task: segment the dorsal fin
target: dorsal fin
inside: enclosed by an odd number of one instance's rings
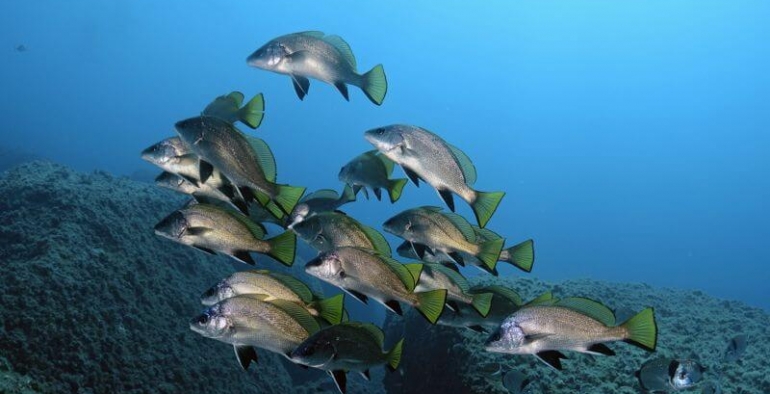
[[[300,35],[304,35],[312,37],[321,39],[323,38],[325,34],[323,32],[319,31],[305,31],[303,32],[299,32],[295,34]]]
[[[376,158],[382,162],[385,167],[386,171],[386,176],[389,177],[392,175],[394,168],[395,163],[384,155],[377,152],[375,156],[376,156]]]
[[[523,305],[522,307],[545,306],[552,305],[558,301],[553,295],[551,291],[547,291],[539,296]]]
[[[285,312],[311,335],[320,330],[320,325],[306,309],[293,302],[284,300],[274,300],[269,302],[273,304]]]
[[[391,249],[389,243],[385,239],[383,235],[373,228],[359,223],[360,227],[373,246],[375,251],[385,256],[391,256],[392,254]]]
[[[405,286],[408,292],[413,291],[416,285],[415,280],[412,274],[404,265],[393,259],[387,256],[381,255],[377,255],[399,278]]]
[[[616,323],[614,313],[607,307],[600,303],[590,299],[579,297],[569,297],[560,300],[554,304],[554,305],[566,308],[580,313],[597,320],[598,321],[607,326],[614,326]]]
[[[244,94],[238,91],[234,91],[230,93],[225,96],[230,99],[234,102],[236,106],[240,108],[244,100]]]
[[[270,182],[276,182],[277,170],[274,156],[271,150],[265,141],[259,138],[250,136],[243,134],[253,149],[257,159],[258,164],[264,173],[266,179]]]
[[[357,68],[356,60],[350,47],[348,43],[343,40],[340,36],[334,35],[323,36],[323,40],[335,47],[342,55],[345,60],[351,65],[353,70],[356,70]]]
[[[339,196],[337,192],[331,189],[320,189],[303,197],[302,201],[304,202],[311,199],[331,199],[335,200],[339,198]]]
[[[474,288],[471,292],[477,293],[490,292],[497,295],[507,299],[517,306],[522,305],[523,302],[519,294],[513,290],[503,286],[497,285],[491,285],[484,287],[478,288]]]
[[[477,236],[477,241],[489,241],[498,239],[502,238],[500,235],[493,231],[486,228],[481,228],[476,225],[472,226],[474,231]]]
[[[383,332],[380,328],[375,325],[370,323],[356,322],[347,322],[345,323],[341,323],[341,325],[345,325],[359,329],[367,334],[373,338],[380,348],[384,347],[384,342],[385,336]]]
[[[445,212],[447,213],[442,213],[444,217],[451,221],[454,226],[459,230],[467,241],[472,243],[476,243],[476,234],[470,224],[466,219],[459,215],[451,212]]]
[[[207,204],[197,204],[196,209],[221,212],[230,216],[246,227],[253,236],[258,239],[262,239],[266,236],[264,229],[261,225],[256,223],[246,216],[239,212],[233,209]]]
[[[468,294],[470,290],[470,286],[466,278],[456,271],[440,264],[431,264],[429,269],[435,270],[445,275],[459,287],[463,293]]]
[[[283,284],[287,287],[299,297],[303,302],[307,304],[313,301],[314,296],[312,292],[308,286],[304,283],[290,275],[274,272],[265,270],[261,270],[266,274],[272,277]]]
[[[462,151],[458,148],[452,145],[447,143],[461,170],[465,179],[467,185],[472,185],[476,182],[477,176],[475,167],[469,157]]]
[[[430,212],[440,212],[444,209],[443,208],[435,206],[423,206],[414,209],[424,210]]]
[[[408,264],[403,264],[412,275],[413,279],[414,277],[415,284],[419,283],[419,281],[423,268],[424,265],[420,263],[412,263]]]

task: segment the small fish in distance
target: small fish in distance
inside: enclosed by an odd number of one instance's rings
[[[318,31],[307,31],[281,36],[271,40],[247,57],[247,64],[250,66],[290,76],[296,93],[301,100],[307,95],[309,87],[309,77],[335,86],[347,101],[349,98],[347,84],[359,87],[374,104],[381,105],[387,92],[387,82],[382,65],[378,65],[365,74],[358,74],[356,60],[349,45],[340,36],[328,35]]]

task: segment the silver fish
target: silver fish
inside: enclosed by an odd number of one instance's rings
[[[356,157],[342,167],[338,175],[338,179],[343,182],[352,187],[355,194],[362,190],[367,200],[369,196],[366,188],[371,188],[377,200],[381,200],[381,190],[385,189],[388,193],[391,203],[394,203],[400,199],[403,189],[407,182],[406,178],[390,179],[395,163],[377,151],[373,150],[364,153]]]
[[[309,217],[322,212],[328,212],[337,210],[343,205],[356,200],[356,196],[352,188],[346,185],[343,190],[342,195],[338,195],[336,191],[329,189],[322,189],[303,197],[300,201],[294,208],[289,216],[287,228],[291,229],[295,225]]]
[[[492,294],[491,305],[487,315],[484,317],[480,315],[468,305],[464,304],[457,304],[458,310],[454,311],[446,310],[439,319],[438,324],[447,326],[467,328],[479,332],[492,332],[499,328],[504,319],[508,317],[522,306],[522,301],[519,295],[514,291],[505,287],[494,285],[489,286],[471,288],[469,294]]]
[[[396,124],[365,131],[365,138],[383,154],[402,167],[410,179],[417,185],[420,178],[433,187],[454,213],[453,193],[458,195],[471,206],[476,217],[478,225],[483,228],[491,218],[505,194],[504,192],[481,192],[470,187],[476,182],[476,169],[466,154],[458,148],[451,145],[435,134],[417,126]]]
[[[348,246],[357,247],[373,250],[386,256],[391,256],[390,246],[383,236],[376,230],[359,222],[351,217],[339,212],[321,212],[293,225],[292,229],[297,235],[319,252],[326,252],[335,248]]]
[[[254,67],[290,76],[298,98],[303,99],[308,92],[310,78],[322,81],[335,86],[347,101],[349,100],[347,84],[359,87],[374,104],[381,105],[387,92],[387,82],[382,65],[378,65],[368,72],[362,75],[357,72],[356,60],[349,45],[339,36],[329,35],[316,31],[308,31],[280,36],[270,41],[251,54],[247,59],[247,64]]]
[[[472,307],[481,317],[486,317],[490,310],[493,294],[483,292],[474,294],[470,293],[470,286],[465,278],[458,272],[452,269],[439,264],[424,264],[422,271],[415,288],[415,292],[421,292],[439,289],[447,289],[447,304],[456,312],[460,309],[458,304],[462,304]]]

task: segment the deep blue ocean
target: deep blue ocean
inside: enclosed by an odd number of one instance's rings
[[[770,310],[770,176],[770,1],[497,1],[475,2],[453,1],[293,1],[71,0],[3,1],[0,5],[0,105],[3,117],[0,147],[29,153],[84,171],[102,170],[122,177],[157,171],[138,157],[143,148],[174,134],[175,121],[198,115],[214,97],[239,89],[248,97],[263,92],[267,109],[260,129],[248,132],[268,141],[276,156],[280,181],[314,189],[343,189],[336,176],[343,164],[372,147],[362,136],[366,130],[399,122],[423,126],[464,150],[478,168],[477,190],[508,192],[488,227],[512,240],[535,239],[537,260],[530,276],[551,282],[578,277],[691,289]],[[312,79],[308,96],[299,101],[288,77],[246,66],[246,57],[273,37],[309,29],[342,36],[355,52],[360,72],[382,63],[389,83],[384,105],[375,107],[358,88],[351,87],[348,103],[333,86]],[[444,205],[433,189],[409,184],[396,205],[361,198],[344,208],[352,216],[376,228],[391,215],[414,205]],[[473,219],[469,206],[456,198],[459,213]],[[502,276],[524,275],[509,265],[500,266]],[[394,176],[405,177],[398,167]]]

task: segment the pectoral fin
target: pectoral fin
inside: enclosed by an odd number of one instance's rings
[[[390,300],[385,302],[385,306],[389,309],[395,313],[400,316],[403,316],[403,312],[401,308],[401,306],[399,302],[395,300]]]
[[[412,170],[405,167],[403,167],[404,171],[410,180],[418,187],[419,187],[419,181],[420,177],[413,171]]]
[[[201,160],[199,162],[199,175],[200,181],[201,183],[205,183],[212,174],[213,172],[213,166],[209,163],[205,161]]]
[[[244,263],[252,265],[256,265],[256,263],[252,256],[250,255],[248,251],[235,251],[232,255],[232,257]]]
[[[448,190],[437,190],[440,196],[444,201],[450,210],[453,212],[455,211],[453,196],[452,192]]]
[[[309,80],[304,77],[293,75],[291,75],[293,85],[294,89],[300,100],[303,100],[307,94],[309,89]]]
[[[349,101],[349,97],[347,85],[343,82],[337,82],[333,84],[340,92],[347,101]]]
[[[342,394],[346,394],[346,375],[344,371],[340,370],[333,371],[328,372],[333,379],[338,389]]]
[[[557,370],[561,370],[562,368],[560,359],[568,359],[565,355],[560,352],[553,350],[549,350],[551,351],[546,351],[537,353],[536,356],[542,361],[551,367]]]

